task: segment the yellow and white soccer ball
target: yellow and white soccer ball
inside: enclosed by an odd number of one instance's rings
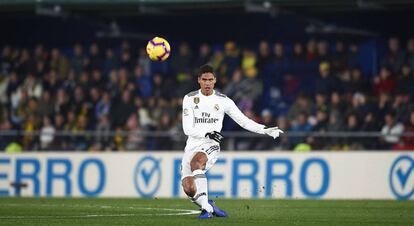
[[[146,49],[148,55],[151,60],[156,61],[164,61],[169,57],[171,49],[169,44],[168,41],[163,38],[159,37],[155,37],[148,42]]]

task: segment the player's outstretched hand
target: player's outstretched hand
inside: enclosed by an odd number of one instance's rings
[[[280,136],[281,133],[285,133],[282,130],[277,127],[264,127],[263,132],[264,130],[264,133],[274,138],[275,139]]]
[[[214,131],[212,132],[206,133],[205,137],[209,137],[207,138],[214,140],[219,143],[221,143],[223,141],[224,137],[220,132]]]

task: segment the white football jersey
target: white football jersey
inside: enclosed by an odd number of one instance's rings
[[[263,129],[266,126],[255,122],[244,115],[232,100],[225,95],[213,90],[212,95],[206,96],[201,93],[201,89],[190,93],[184,96],[183,103],[182,120],[184,133],[188,136],[187,142],[185,150],[191,149],[207,142],[211,142],[213,145],[217,145],[217,142],[205,137],[206,133],[214,131],[220,132],[222,128],[224,115],[225,113],[228,115],[243,128],[252,132],[264,134]]]

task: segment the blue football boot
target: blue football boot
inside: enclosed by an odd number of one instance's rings
[[[207,211],[203,209],[201,213],[198,217],[198,219],[204,219],[213,218],[213,214],[208,212]]]
[[[214,211],[213,214],[214,216],[219,217],[228,217],[228,214],[224,211],[219,208],[215,203],[213,200],[208,200],[208,203],[212,206]]]

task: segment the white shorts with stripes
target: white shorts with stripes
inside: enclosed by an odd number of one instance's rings
[[[206,168],[202,171],[206,172],[214,165],[218,158],[220,153],[220,146],[217,144],[212,145],[211,142],[209,142],[185,151],[185,152],[182,159],[181,166],[181,180],[185,178],[185,177],[192,176],[191,166],[190,164],[193,157],[196,153],[201,152],[206,153],[208,160],[206,164]]]

